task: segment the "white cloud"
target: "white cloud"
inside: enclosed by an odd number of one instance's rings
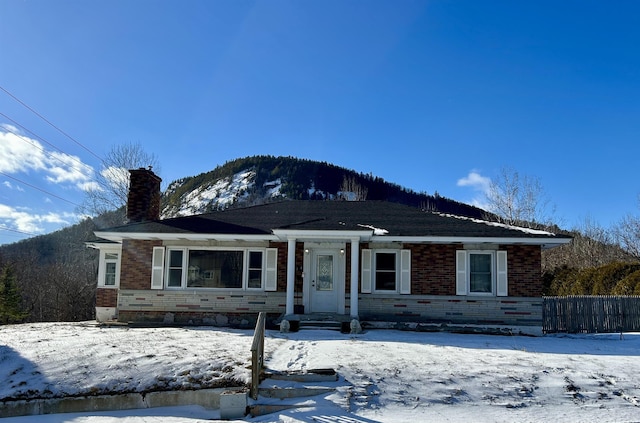
[[[94,172],[92,167],[82,162],[79,157],[55,151],[47,151],[40,142],[21,133],[15,127],[8,125],[0,125],[0,172],[11,174],[33,171],[44,173],[44,178],[49,182],[56,184],[69,184],[81,189],[93,180]]]
[[[457,186],[466,187],[471,187],[475,190],[483,193],[487,192],[491,183],[491,179],[482,175],[476,171],[471,171],[466,177],[462,178],[457,181]]]
[[[13,228],[19,231],[31,234],[36,234],[45,232],[44,224],[50,224],[61,225],[68,224],[77,217],[72,213],[67,213],[59,214],[57,213],[35,214],[30,213],[28,209],[20,209],[4,204],[0,204],[0,220],[3,225]]]
[[[6,181],[2,183],[4,186],[12,190],[15,190],[20,192],[24,192],[24,189],[18,185],[15,185],[15,186],[8,181]]]
[[[467,187],[471,188],[476,192],[476,196],[468,202],[472,205],[486,210],[488,206],[486,202],[486,194],[488,193],[491,183],[490,177],[482,176],[477,170],[473,170],[465,177],[458,179],[457,186],[462,187]]]

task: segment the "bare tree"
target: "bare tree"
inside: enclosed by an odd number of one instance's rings
[[[368,188],[364,186],[357,181],[355,177],[351,176],[344,176],[343,181],[338,194],[338,198],[343,200],[352,201],[362,201],[366,200],[368,193]]]
[[[616,239],[622,248],[637,259],[640,260],[640,216],[631,214],[627,214],[615,227],[614,231]]]
[[[543,251],[543,271],[552,271],[563,266],[578,269],[596,268],[614,262],[628,262],[633,259],[618,245],[614,232],[601,226],[588,216],[581,225],[572,230],[570,234],[573,238],[571,243]]]
[[[502,222],[509,224],[535,228],[549,227],[553,222],[548,211],[549,203],[542,186],[538,178],[525,175],[521,176],[518,172],[511,168],[503,168],[497,177],[490,184],[486,196],[488,211],[494,214]]]
[[[107,154],[102,164],[102,168],[96,176],[96,184],[86,192],[86,196],[81,207],[82,212],[92,215],[99,215],[109,211],[117,210],[126,205],[129,187],[129,170],[144,167],[152,167],[157,173],[159,169],[157,157],[144,151],[140,143],[126,143],[128,144],[115,145]]]

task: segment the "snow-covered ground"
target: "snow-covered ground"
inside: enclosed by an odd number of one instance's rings
[[[246,420],[257,422],[305,422],[348,423],[437,421],[442,422],[578,421],[583,422],[640,422],[640,334],[615,334],[527,337],[405,332],[385,330],[371,330],[360,335],[347,335],[331,331],[315,330],[284,334],[268,330],[266,343],[267,367],[276,370],[298,370],[332,367],[338,371],[341,380],[330,385],[336,387],[336,392],[307,400],[308,408],[281,412]],[[249,379],[251,331],[211,328],[102,328],[90,322],[80,323],[48,323],[0,326],[0,401],[12,398],[37,397],[221,386],[230,382],[244,383]],[[2,423],[46,422],[105,423],[150,423],[203,422],[218,418],[218,412],[198,407],[173,407],[157,409],[11,418],[0,419]]]

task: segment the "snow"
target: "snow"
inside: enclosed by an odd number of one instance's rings
[[[252,170],[247,170],[236,173],[232,177],[225,179],[220,179],[211,185],[207,186],[201,186],[182,196],[180,208],[174,213],[165,212],[165,217],[172,216],[187,216],[205,212],[208,206],[213,202],[218,207],[223,207],[231,205],[244,195],[253,186],[256,172]],[[174,191],[176,187],[171,187]]]
[[[555,234],[547,231],[505,224],[503,223],[488,221],[469,217],[449,214],[441,213],[435,213],[444,217],[455,218],[463,220],[468,220],[477,223],[486,224],[486,225],[521,231],[522,232],[534,235],[540,235],[555,236]]]
[[[263,184],[264,187],[267,188],[267,196],[270,197],[276,197],[281,196],[282,181],[281,178],[279,178],[273,181],[268,181]]]
[[[306,408],[293,409],[245,420],[255,422],[348,422],[352,423],[425,421],[458,422],[474,421],[499,422],[524,421],[535,422],[558,421],[605,422],[638,421],[640,414],[640,359],[640,333],[583,335],[505,336],[378,330],[352,335],[326,330],[309,330],[286,334],[267,330],[265,365],[274,370],[306,370],[316,368],[334,368],[340,375],[339,381],[323,384],[336,388],[333,393],[306,399]],[[95,393],[215,387],[226,381],[245,383],[249,377],[251,331],[207,327],[187,328],[153,328],[101,327],[91,322],[76,323],[44,323],[0,326],[0,400],[21,397],[49,397]],[[35,417],[39,422],[110,423],[196,423],[219,418],[219,411],[192,406]],[[34,421],[34,417],[0,418],[1,423],[22,423]],[[265,380],[264,386],[288,383]]]
[[[378,228],[371,225],[358,224],[359,227],[361,227],[373,230],[373,234],[375,235],[382,236],[388,234],[388,230],[382,228]]]

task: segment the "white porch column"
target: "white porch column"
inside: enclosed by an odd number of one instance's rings
[[[288,241],[287,271],[286,299],[286,315],[293,314],[294,310],[294,297],[295,275],[295,256],[296,238],[289,238]]]
[[[358,295],[359,263],[359,239],[351,239],[351,266],[350,303],[350,315],[354,318],[358,318],[359,313],[358,308]]]

